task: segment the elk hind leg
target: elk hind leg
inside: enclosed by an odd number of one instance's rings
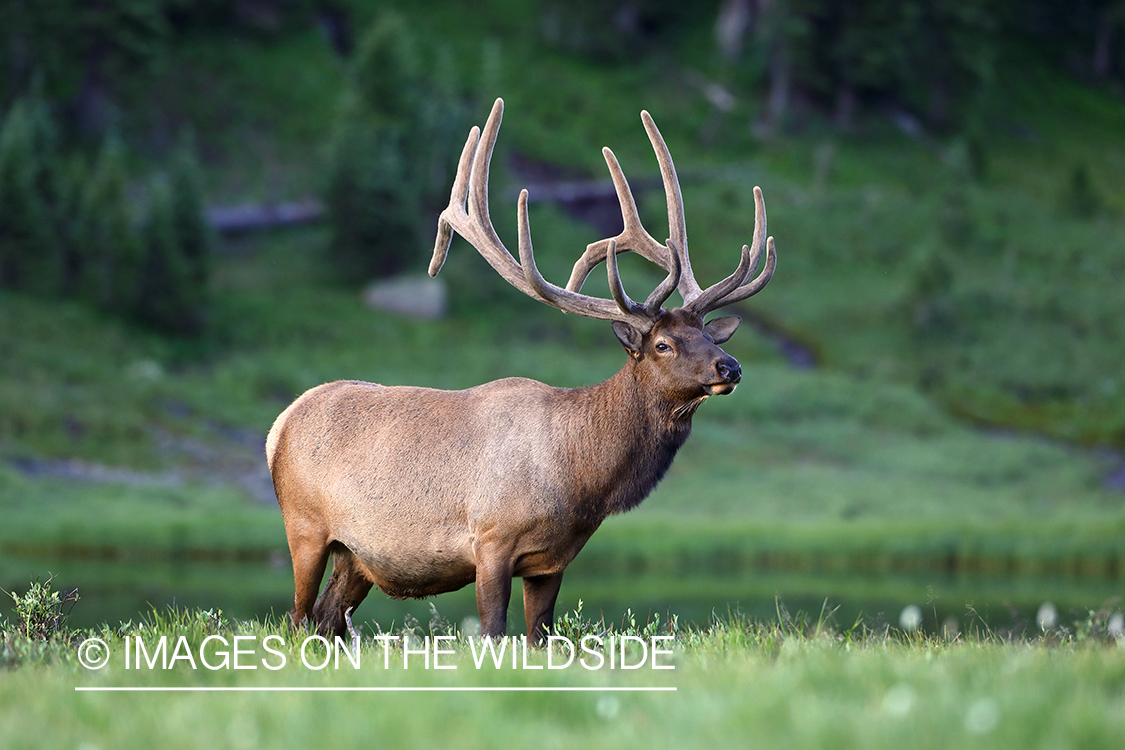
[[[300,628],[313,612],[313,604],[326,568],[329,551],[327,544],[323,539],[290,535],[289,544],[293,566],[295,587],[294,606],[290,613],[291,622],[295,628]]]
[[[338,636],[342,638],[348,634],[346,615],[349,609],[353,609],[359,605],[367,595],[374,584],[359,565],[354,553],[342,544],[336,543],[331,546],[333,557],[333,570],[329,580],[313,608],[313,619],[317,625],[317,632],[326,637]]]
[[[554,609],[562,580],[562,571],[556,574],[527,577],[523,578],[523,598],[528,640],[532,645],[540,645],[553,630]]]

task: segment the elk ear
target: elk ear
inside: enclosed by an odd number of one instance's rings
[[[708,321],[703,328],[704,332],[710,336],[715,344],[722,344],[731,338],[740,324],[740,318],[737,316],[726,316]]]
[[[618,321],[613,321],[612,326],[616,336],[632,357],[637,358],[641,357],[643,334],[635,328],[624,322]]]

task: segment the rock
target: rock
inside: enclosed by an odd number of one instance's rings
[[[448,305],[447,287],[443,280],[421,275],[410,275],[375,281],[370,284],[363,292],[364,303],[370,308],[389,312],[408,317],[426,319],[436,319],[442,317],[447,313]]]

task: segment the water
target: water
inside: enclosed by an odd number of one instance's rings
[[[1058,611],[1058,625],[1069,626],[1086,619],[1090,610],[1121,611],[1125,606],[1125,582],[1109,579],[1058,578],[1052,579],[1001,576],[897,575],[825,575],[746,570],[722,575],[668,576],[567,574],[556,608],[556,617],[577,608],[581,599],[583,617],[621,624],[629,611],[639,625],[657,615],[663,623],[675,615],[681,624],[705,625],[714,618],[739,613],[764,622],[803,614],[814,620],[825,615],[837,629],[847,629],[861,618],[868,627],[899,626],[907,606],[925,632],[937,632],[952,625],[962,632],[974,630],[1035,629],[1038,610],[1047,601]],[[135,622],[153,610],[163,611],[168,607],[219,609],[229,618],[282,617],[292,604],[292,578],[287,557],[256,563],[116,561],[0,558],[0,587],[23,594],[32,579],[54,574],[53,588],[60,591],[78,588],[81,599],[72,609],[68,622],[73,627],[91,627],[105,623]],[[424,626],[437,616],[456,625],[477,616],[473,586],[461,590],[426,600],[393,600],[374,589],[355,614],[354,621],[372,631],[399,629],[409,616]],[[519,633],[524,628],[520,584],[515,584],[509,614],[509,632]],[[4,596],[0,614],[11,618],[11,602]]]

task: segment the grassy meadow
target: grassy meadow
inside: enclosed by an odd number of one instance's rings
[[[348,743],[373,741],[394,746],[431,742],[469,748],[533,741],[548,747],[571,747],[576,743],[701,748],[734,741],[745,747],[1002,747],[1114,747],[1125,727],[1121,699],[1125,678],[1125,653],[1105,632],[1104,622],[1012,641],[979,630],[950,639],[854,626],[840,628],[828,618],[782,617],[769,624],[728,617],[697,629],[670,630],[665,624],[606,626],[569,612],[559,631],[576,643],[584,634],[648,636],[675,633],[675,642],[660,642],[659,671],[634,640],[624,656],[634,670],[614,669],[584,651],[587,668],[568,660],[565,647],[500,663],[477,656],[465,635],[446,624],[401,631],[415,653],[371,639],[360,646],[358,669],[345,658],[320,670],[327,653],[317,645],[301,655],[303,636],[273,622],[228,622],[215,612],[174,612],[149,616],[143,622],[76,635],[102,638],[109,653],[108,666],[93,672],[80,666],[73,647],[4,643],[3,658],[20,663],[0,681],[0,739],[13,748],[42,746],[299,747],[312,742]],[[186,639],[180,660],[163,669],[158,658],[125,668],[124,651],[141,638],[149,649],[163,636]],[[243,637],[242,673],[221,666],[236,636]],[[438,662],[419,655],[430,635],[448,635]],[[194,670],[182,655],[191,652],[200,663]],[[133,692],[97,692],[106,687],[128,688]],[[275,635],[269,654],[260,645]]]
[[[721,113],[706,102],[700,79],[741,90],[698,31],[625,66],[544,49],[528,34],[535,4],[494,2],[483,11],[456,3],[400,4],[408,24],[431,43],[482,123],[494,96],[505,97],[506,115],[492,169],[491,211],[500,237],[515,247],[515,197],[526,162],[587,180],[606,178],[599,147],[610,144],[635,184],[658,173],[637,113],[648,108],[664,133],[682,179],[693,269],[705,286],[729,274],[753,228],[753,186],[762,186],[779,258],[770,286],[734,310],[745,322],[726,348],[745,373],[735,394],[706,402],[667,477],[637,511],[607,520],[569,569],[559,602],[567,633],[674,633],[674,671],[476,669],[460,643],[451,672],[381,667],[378,632],[464,635],[474,609],[472,588],[405,608],[374,592],[355,617],[364,634],[364,668],[316,671],[291,663],[280,671],[84,669],[77,661],[78,644],[97,636],[119,657],[127,637],[296,636],[279,622],[293,594],[287,547],[263,456],[264,436],[275,416],[303,390],[337,378],[460,389],[510,375],[575,387],[610,377],[626,357],[606,323],[562,315],[508,287],[466,242],[456,240],[439,279],[448,286],[450,313],[439,320],[416,320],[365,307],[359,279],[341,280],[326,258],[330,229],[322,224],[224,237],[214,260],[206,333],[196,338],[170,338],[81,304],[0,289],[0,588],[22,596],[33,579],[81,589],[67,630],[44,640],[20,636],[20,617],[0,594],[0,747],[285,747],[329,742],[492,747],[502,744],[703,747],[735,742],[750,747],[1116,747],[1125,732],[1125,655],[1117,621],[1125,594],[1125,197],[1125,101],[1014,51],[1003,58],[975,135],[910,135],[874,111],[849,135],[810,115],[787,133],[763,140],[750,127],[762,104],[747,93]],[[265,38],[188,34],[169,61],[121,82],[120,128],[138,177],[158,160],[181,124],[196,128],[210,203],[277,202],[321,194],[328,139],[349,71],[315,28]],[[558,284],[599,230],[563,208],[539,202],[531,207],[539,270]],[[97,686],[168,687],[615,688],[673,686],[676,692],[529,692],[149,693],[75,692]],[[625,287],[637,298],[663,277],[637,258],[621,258]],[[636,190],[645,225],[659,238],[667,224],[662,190]],[[901,628],[904,605],[920,606],[921,629]],[[604,274],[594,273],[583,291],[608,296]],[[424,274],[431,248],[419,247],[411,273]],[[1057,605],[1057,621],[1041,628],[1043,603]],[[511,606],[509,632],[523,628],[519,603]],[[355,6],[361,26],[375,11]]]

